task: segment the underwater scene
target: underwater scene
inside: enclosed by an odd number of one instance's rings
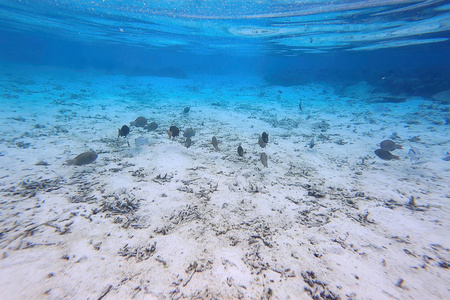
[[[0,0],[0,299],[416,299],[450,299],[450,2],[442,0],[259,0],[75,1],[71,0]]]

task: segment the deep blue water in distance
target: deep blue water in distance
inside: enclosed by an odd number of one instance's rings
[[[182,78],[197,74],[210,74],[257,75],[265,79],[267,83],[286,86],[318,81],[367,81],[381,84],[395,93],[401,92],[427,96],[449,88],[450,68],[449,52],[450,6],[447,1],[335,1],[331,4],[326,1],[262,1],[258,4],[239,1],[196,1],[192,2],[170,1],[163,5],[141,1],[0,1],[0,62],[55,66],[77,69],[96,69],[112,73],[135,75],[156,75]],[[423,86],[407,82],[410,77],[423,79]],[[396,77],[396,83],[380,82],[380,78]]]
[[[307,299],[444,299],[448,295],[450,159],[450,0],[0,0],[0,279],[0,299],[70,299],[194,299]]]

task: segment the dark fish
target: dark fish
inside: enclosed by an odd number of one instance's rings
[[[390,140],[385,140],[380,143],[380,148],[387,151],[393,151],[397,149],[402,149],[402,147],[401,145],[397,145],[394,141]]]
[[[267,144],[268,142],[268,134],[265,132],[262,133],[262,138],[263,142]]]
[[[190,108],[191,107],[185,107],[183,111],[183,113],[187,114],[188,112],[189,114]]]
[[[216,137],[214,135],[212,138],[212,144],[216,151],[220,151],[218,146],[218,142]]]
[[[149,131],[154,131],[158,128],[158,124],[157,123],[153,121],[153,122],[150,123],[145,126],[144,125],[144,129],[145,129]]]
[[[147,119],[143,117],[138,117],[136,120],[130,123],[131,126],[142,127],[144,127],[147,123]]]
[[[315,141],[314,137],[313,137],[310,142],[309,145],[310,148],[313,148],[315,145]]]
[[[121,129],[118,130],[118,137],[122,136],[125,137],[129,134],[130,130],[130,128],[128,126],[124,125],[123,125]]]
[[[237,149],[237,152],[239,156],[243,157],[244,153],[244,151],[242,147],[241,146],[240,144]]]
[[[180,132],[179,128],[175,126],[171,126],[169,130],[171,133],[171,137],[175,137],[179,136],[179,132]]]
[[[186,148],[189,148],[190,147],[192,142],[190,137],[187,137],[185,141],[185,144],[184,144]]]
[[[93,151],[88,151],[90,152],[85,152],[77,156],[73,159],[69,160],[66,161],[67,165],[78,165],[78,166],[92,163],[93,162],[97,159],[97,154]]]
[[[302,101],[300,101],[299,104],[299,110],[302,111]]]
[[[260,136],[259,135],[258,144],[259,144],[261,148],[265,148],[266,147],[266,143],[264,142],[262,137]]]
[[[193,128],[189,128],[185,130],[183,136],[186,137],[190,138],[191,137],[195,136],[195,130],[191,129]]]
[[[390,152],[383,149],[378,149],[373,152],[378,156],[378,157],[384,160],[390,160],[394,159],[397,160],[401,158],[390,153]]]
[[[260,160],[264,167],[268,167],[268,158],[266,154],[267,153],[262,152],[264,153],[261,153],[260,158]]]

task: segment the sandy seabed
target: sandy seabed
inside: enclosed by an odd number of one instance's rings
[[[448,107],[425,98],[415,97],[398,98],[378,92],[365,82],[339,88],[319,83],[289,87],[269,86],[257,78],[205,77],[178,79],[151,77],[132,77],[35,68],[17,71],[5,67],[0,79],[1,138],[0,143],[0,261],[0,299],[446,299],[450,288],[449,161],[444,160],[449,150]],[[373,152],[383,139],[392,139],[404,147],[393,152],[400,160],[381,161]],[[117,137],[117,129],[141,116],[160,125],[155,132],[132,126],[128,137]],[[94,163],[81,166],[68,166],[64,162],[90,149],[99,155]],[[190,148],[184,147],[183,131],[192,127],[196,132]],[[181,129],[181,137],[170,140],[165,132],[173,124]],[[263,131],[270,135],[266,149],[258,146],[258,137]],[[407,153],[411,147],[421,152],[420,160],[411,161]],[[148,138],[149,144],[137,147],[134,140],[141,136]],[[262,151],[268,155],[268,168],[264,168],[260,161]],[[210,142],[213,135],[218,138],[220,151],[216,151]],[[246,152],[242,158],[236,153],[239,143]],[[190,113],[183,113],[184,107],[190,107]],[[312,137],[316,145],[310,147]]]

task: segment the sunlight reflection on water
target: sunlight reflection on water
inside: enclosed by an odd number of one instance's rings
[[[34,0],[26,3],[15,1],[6,1],[0,8],[0,24],[5,30],[24,31],[36,31],[64,36],[83,41],[103,41],[154,48],[169,48],[196,53],[203,52],[219,52],[236,51],[242,53],[277,53],[285,55],[296,55],[303,52],[318,52],[340,50],[358,51],[409,46],[419,44],[447,42],[450,28],[450,5],[444,0],[386,0],[326,1],[320,0],[298,1],[268,1],[248,2],[240,0],[220,1],[169,1],[161,2],[123,1],[67,1]]]

